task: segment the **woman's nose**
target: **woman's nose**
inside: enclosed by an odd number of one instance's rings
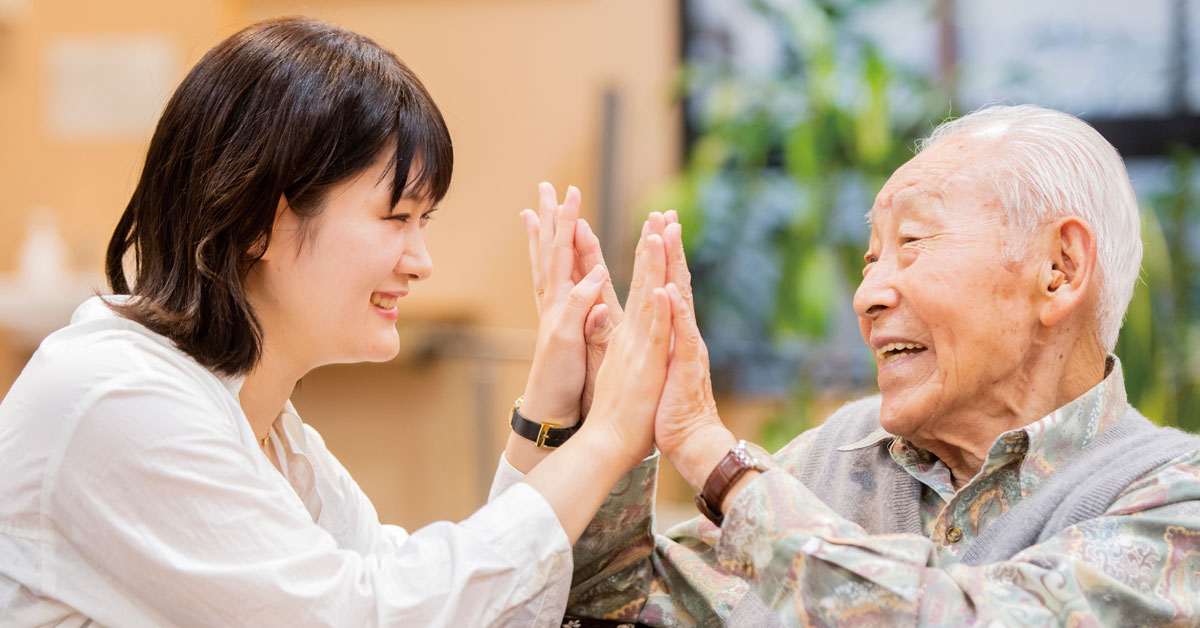
[[[429,253],[426,234],[422,232],[414,237],[407,239],[405,248],[395,269],[398,273],[407,275],[413,280],[422,280],[430,278],[433,268],[432,260]]]

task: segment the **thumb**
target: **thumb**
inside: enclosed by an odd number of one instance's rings
[[[579,282],[572,288],[566,299],[563,314],[563,323],[570,327],[581,329],[596,303],[607,277],[607,271],[601,266],[597,265]]]

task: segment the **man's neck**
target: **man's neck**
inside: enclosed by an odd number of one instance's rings
[[[1034,356],[1018,378],[993,391],[990,401],[981,400],[970,408],[951,413],[937,421],[926,431],[906,437],[913,444],[932,453],[950,469],[955,489],[960,488],[979,472],[993,443],[1003,433],[1022,428],[1037,421],[1082,395],[1101,382],[1106,375],[1106,354],[1096,342],[1086,342],[1073,347],[1074,351],[1061,351],[1049,346]]]

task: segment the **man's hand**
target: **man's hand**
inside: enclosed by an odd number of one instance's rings
[[[655,442],[666,458],[672,462],[697,493],[701,491],[708,476],[720,461],[736,443],[736,438],[720,421],[712,391],[708,354],[696,322],[690,282],[691,278],[682,246],[680,226],[672,212],[668,212],[668,223],[664,229],[663,237],[667,253],[667,294],[671,298],[674,342],[666,379],[655,422]]]

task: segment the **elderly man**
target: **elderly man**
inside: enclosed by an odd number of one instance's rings
[[[1120,364],[1111,353],[1140,268],[1141,249],[1137,204],[1119,154],[1092,128],[1070,115],[1031,106],[987,108],[938,128],[919,154],[890,177],[870,213],[871,236],[861,283],[853,299],[863,338],[875,353],[881,395],[850,403],[773,455],[738,441],[721,423],[711,397],[704,345],[688,312],[675,322],[675,348],[656,422],[655,443],[696,490],[703,516],[655,537],[650,529],[657,458],[649,458],[614,492],[575,550],[576,568],[569,615],[631,620],[655,626],[892,625],[1200,625],[1200,438],[1154,426],[1127,403]],[[688,285],[676,226],[662,231],[670,251],[668,275],[678,286]]]

